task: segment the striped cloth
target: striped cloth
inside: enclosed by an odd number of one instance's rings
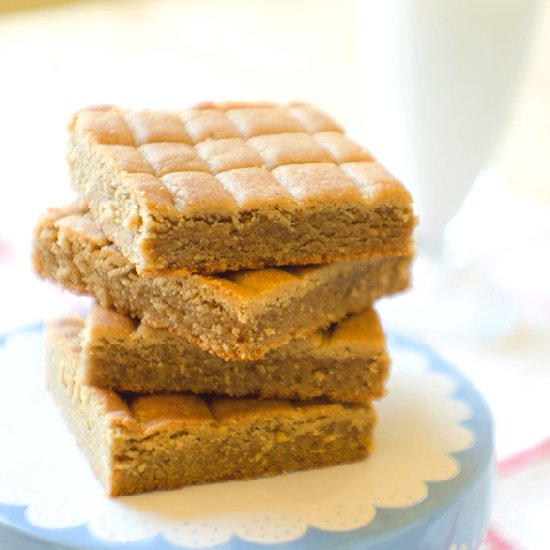
[[[482,546],[482,550],[548,550],[550,546],[550,533],[548,523],[550,519],[550,437],[540,443],[500,460],[498,466],[497,500],[492,525]]]

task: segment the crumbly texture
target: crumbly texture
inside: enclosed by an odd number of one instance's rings
[[[264,398],[307,399],[322,397],[336,401],[364,401],[383,397],[389,361],[385,348],[384,336],[376,313],[371,309],[349,317],[326,330],[319,330],[308,338],[295,340],[255,361],[226,361],[204,351],[195,345],[162,329],[152,329],[128,317],[94,304],[85,322],[81,320],[83,353],[80,377],[88,384],[115,390],[145,393],[184,391],[221,394],[233,396],[256,396]]]
[[[206,276],[185,272],[159,277],[143,277],[138,275],[133,265],[108,240],[89,215],[72,205],[65,209],[53,209],[41,218],[36,229],[33,253],[34,267],[39,274],[77,293],[93,295],[102,306],[139,319],[149,327],[166,329],[196,344],[203,349],[227,360],[245,359],[254,360],[296,338],[301,338],[342,319],[347,315],[365,310],[377,298],[402,290],[408,286],[411,257],[393,257],[357,260],[310,267],[274,268],[253,271],[231,272],[216,276]]]
[[[180,112],[154,111],[127,111],[114,107],[98,107],[77,112],[70,124],[69,161],[74,187],[88,202],[94,217],[110,240],[136,265],[140,274],[154,275],[180,268],[203,274],[271,266],[320,264],[353,258],[410,254],[412,232],[415,222],[409,194],[400,182],[375,161],[370,153],[347,137],[331,118],[308,105],[238,104],[206,104]]]
[[[295,470],[313,468],[358,460],[366,456],[371,448],[376,415],[368,403],[354,404],[202,396],[182,393],[145,395],[121,394],[81,383],[76,375],[80,362],[80,324],[70,318],[49,324],[47,331],[46,365],[48,385],[56,401],[107,493],[111,496],[133,494],[158,489],[175,489],[186,485],[226,479],[246,479],[274,475]]]

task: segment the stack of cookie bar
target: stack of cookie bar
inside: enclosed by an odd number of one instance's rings
[[[69,163],[79,203],[46,212],[36,227],[33,257],[36,272],[72,291],[96,298],[86,319],[70,317],[49,323],[47,331],[48,386],[107,492],[115,496],[223,479],[249,478],[358,460],[372,449],[375,415],[370,401],[382,397],[389,364],[382,331],[371,305],[377,299],[408,287],[414,222],[409,193],[365,150],[347,137],[333,119],[309,105],[237,104],[203,104],[183,112],[127,111],[112,107],[93,108],[77,112],[70,125]]]

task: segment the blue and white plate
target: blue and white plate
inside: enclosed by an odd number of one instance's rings
[[[388,396],[377,405],[380,420],[376,435],[376,449],[367,460],[352,464],[251,481],[234,481],[115,499],[105,497],[44,386],[43,363],[43,333],[40,325],[3,336],[0,351],[0,549],[75,549],[174,550],[204,548],[232,550],[267,548],[272,550],[315,549],[404,549],[464,550],[478,548],[488,527],[495,480],[492,422],[485,403],[467,379],[424,346],[399,336],[389,336],[389,346],[393,364]]]

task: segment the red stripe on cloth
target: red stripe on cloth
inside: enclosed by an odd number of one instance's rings
[[[550,437],[535,446],[517,453],[499,461],[497,466],[498,476],[503,477],[512,474],[516,471],[526,468],[539,461],[550,457]],[[484,542],[491,550],[521,550],[519,546],[510,542],[493,526],[489,530]]]
[[[499,476],[505,476],[519,469],[522,469],[544,458],[550,458],[550,437],[544,441],[530,448],[499,461],[497,469]]]
[[[505,537],[492,526],[487,533],[484,543],[489,546],[491,550],[520,550],[520,548],[514,544],[511,543],[504,538]]]
[[[7,261],[11,259],[12,253],[12,249],[10,245],[7,241],[4,241],[0,240],[0,261]]]

